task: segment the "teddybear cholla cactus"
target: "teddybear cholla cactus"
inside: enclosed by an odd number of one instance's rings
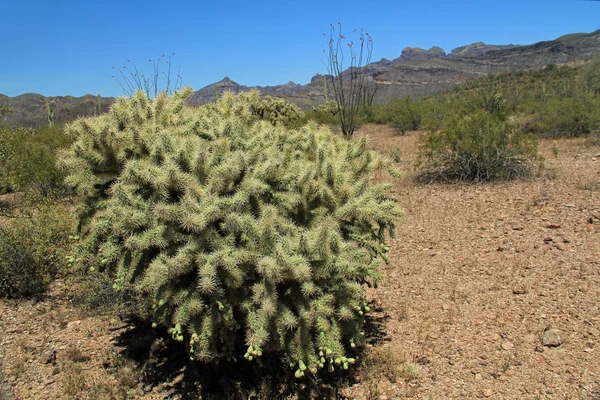
[[[354,361],[347,352],[362,341],[363,312],[368,310],[364,295],[364,284],[379,280],[379,261],[389,248],[384,243],[384,231],[393,232],[394,220],[401,213],[385,195],[388,186],[370,186],[369,177],[373,171],[389,165],[366,148],[365,140],[353,142],[334,137],[328,130],[312,123],[294,132],[258,119],[250,109],[259,94],[224,94],[218,102],[195,110],[184,106],[184,100],[192,92],[187,89],[170,97],[162,94],[150,102],[141,91],[129,99],[121,97],[107,114],[75,121],[66,130],[77,137],[73,146],[62,155],[62,164],[69,172],[67,180],[84,198],[78,211],[82,241],[80,258],[89,266],[98,266],[114,275],[116,288],[132,285],[153,299],[155,322],[169,326],[175,338],[189,344],[191,358],[205,361],[219,356],[237,360],[239,345],[247,346],[246,359],[251,360],[268,352],[281,353],[299,377],[322,368],[346,368]]]
[[[299,121],[306,115],[304,113],[299,107],[280,98],[275,98],[267,95],[266,97],[259,100],[252,100],[250,107],[252,112],[262,119],[269,121],[273,125],[282,125],[287,126]]]

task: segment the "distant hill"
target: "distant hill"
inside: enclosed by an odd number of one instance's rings
[[[397,58],[391,60],[385,59],[370,64],[365,67],[378,87],[377,102],[384,102],[392,98],[409,96],[414,97],[423,97],[451,88],[468,80],[482,77],[494,73],[541,68],[549,64],[567,64],[585,62],[600,53],[600,30],[590,33],[580,33],[565,35],[554,40],[544,41],[529,45],[491,45],[480,42],[459,47],[446,54],[444,50],[435,46],[430,49],[405,48]],[[47,124],[46,102],[49,98],[53,102],[56,123],[62,123],[80,116],[94,115],[98,97],[90,95],[77,98],[68,96],[47,98],[38,94],[25,94],[20,96],[10,97],[0,95],[0,104],[6,104],[13,108],[14,112],[4,118],[4,123],[10,125],[20,124],[33,126]],[[306,109],[324,101],[324,78],[316,75],[305,86],[291,82],[282,85],[249,87],[239,84],[227,77],[222,80],[195,91],[189,100],[190,106],[215,101],[217,92],[222,93],[229,90],[237,93],[254,89],[260,90],[261,94],[282,97]],[[113,98],[101,98],[103,111],[116,100]]]
[[[0,122],[9,126],[21,125],[33,127],[47,125],[48,121],[47,102],[51,101],[51,107],[54,111],[54,123],[61,124],[71,121],[81,116],[90,116],[95,114],[98,104],[98,96],[88,95],[80,97],[65,96],[47,97],[33,93],[29,93],[18,96],[10,97],[0,94],[0,104],[5,104],[12,108],[13,112],[3,117],[0,117]],[[109,107],[116,99],[112,97],[100,97],[100,107],[102,112],[107,111]]]

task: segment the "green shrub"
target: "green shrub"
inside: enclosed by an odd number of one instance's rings
[[[125,287],[120,290],[114,286],[114,281],[108,274],[99,272],[93,267],[86,270],[76,270],[70,278],[70,283],[71,289],[69,294],[71,300],[79,309],[94,315],[105,314],[117,316],[123,319],[133,316],[143,319],[147,319],[151,317],[151,303],[132,287]]]
[[[600,55],[597,56],[590,62],[583,67],[581,71],[581,79],[583,86],[584,90],[597,95],[600,95]]]
[[[539,112],[535,112],[533,121],[526,123],[524,127],[525,131],[545,138],[574,137],[585,136],[596,129],[600,128],[600,103],[599,99],[589,94],[581,93],[575,97],[549,99],[545,104],[538,107]]]
[[[390,118],[389,125],[391,127],[395,130],[397,134],[403,135],[409,131],[414,131],[420,129],[422,120],[421,112],[410,98],[408,97],[402,100],[396,100],[392,105],[392,114]]]
[[[5,115],[10,114],[13,112],[12,108],[6,105],[2,104],[0,104],[0,116],[1,116]]]
[[[396,163],[400,163],[402,159],[402,156],[400,150],[396,148],[394,148],[390,150],[390,159]]]
[[[424,137],[420,151],[417,165],[422,171],[418,178],[425,181],[444,180],[486,181],[491,180],[506,180],[529,175],[538,158],[536,138],[519,130],[513,129],[504,122],[500,121],[487,112],[480,111],[451,121],[440,132],[432,132]]]
[[[64,192],[65,188],[62,184],[64,175],[56,165],[56,151],[70,144],[73,140],[65,135],[60,127],[47,127],[38,129],[19,127],[17,128],[0,128],[0,193],[11,191],[34,191],[45,196],[57,192]]]
[[[339,110],[336,101],[329,101],[312,108],[311,111],[306,114],[306,119],[311,120],[319,124],[327,125],[332,127],[340,125],[340,121],[338,115]]]
[[[482,110],[487,112],[496,118],[502,120],[506,119],[508,112],[508,108],[507,103],[500,89],[500,82],[496,80],[483,80],[479,81],[472,81],[467,84],[468,91],[470,98],[469,103],[473,111]]]
[[[183,106],[192,89],[171,96],[161,95],[152,102],[140,91],[132,99],[120,98],[108,114],[74,122],[66,128],[77,140],[60,160],[68,172],[66,180],[85,198],[78,210],[81,239],[78,260],[112,274],[117,289],[133,287],[151,299],[154,322],[169,326],[174,337],[188,345],[192,359],[205,361],[217,358],[252,360],[268,353],[281,355],[298,377],[323,369],[346,368],[353,362],[351,348],[361,343],[364,313],[368,311],[363,284],[375,284],[380,278],[379,265],[387,250],[384,232],[394,233],[394,221],[401,213],[385,195],[390,185],[370,187],[369,178],[375,170],[390,168],[391,163],[366,150],[366,140],[352,142],[333,135],[329,130],[310,123],[296,131],[255,118],[252,108],[258,93],[226,94],[214,104],[194,109]]]
[[[72,228],[70,215],[67,207],[61,204],[47,204],[41,206],[29,215],[21,213],[15,213],[12,217],[0,220],[0,297],[17,298],[36,296],[43,294],[50,282],[58,275],[64,272],[66,264],[65,258],[70,250],[69,234]]]

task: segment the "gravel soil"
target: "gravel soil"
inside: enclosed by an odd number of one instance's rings
[[[545,168],[532,180],[487,184],[445,184],[417,185],[413,180],[419,133],[397,136],[384,127],[366,126],[357,134],[370,136],[370,146],[387,154],[397,148],[402,156],[398,166],[404,175],[394,183],[394,194],[406,214],[398,225],[396,238],[392,240],[390,264],[384,267],[384,283],[368,291],[380,329],[377,340],[371,340],[367,360],[342,391],[342,397],[361,399],[460,399],[481,398],[516,399],[600,399],[600,147],[587,146],[584,139],[541,141],[539,150],[546,157]],[[114,399],[129,398],[150,399],[177,398],[175,381],[149,385],[138,365],[123,356],[115,341],[131,328],[114,317],[81,315],[65,298],[65,283],[58,281],[43,301],[0,301],[0,399]]]

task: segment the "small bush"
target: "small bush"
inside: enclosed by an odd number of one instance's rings
[[[393,114],[389,123],[389,124],[398,134],[403,135],[409,131],[414,131],[420,129],[422,120],[422,113],[410,98],[406,98],[402,100],[396,101],[393,108]]]
[[[116,288],[114,284],[114,280],[107,274],[89,268],[84,271],[78,270],[70,280],[72,289],[70,295],[71,301],[81,310],[88,313],[107,315],[113,315],[125,319],[132,317],[145,320],[151,317],[150,311],[152,305],[147,303],[146,299],[132,287]]]
[[[539,111],[534,114],[534,120],[525,124],[524,130],[537,136],[545,138],[574,137],[584,136],[595,130],[600,128],[600,100],[591,94],[580,93],[577,97],[570,98],[556,98],[549,100],[538,108]]]
[[[390,159],[396,163],[400,163],[402,159],[402,155],[399,149],[395,148],[394,148],[390,150]]]
[[[328,129],[310,123],[295,131],[256,118],[253,109],[258,93],[224,94],[217,103],[195,109],[183,106],[191,90],[168,97],[163,94],[152,102],[140,91],[132,99],[120,98],[108,114],[76,121],[66,128],[77,140],[60,158],[68,173],[66,182],[74,186],[84,199],[77,212],[82,240],[78,255],[83,264],[107,271],[115,280],[116,289],[133,288],[148,297],[154,322],[168,327],[176,340],[185,341],[193,360],[244,359],[252,361],[266,354],[281,356],[298,377],[324,369],[348,368],[354,361],[352,348],[361,343],[364,313],[368,311],[363,284],[375,284],[380,278],[379,265],[389,249],[385,242],[385,232],[393,234],[394,221],[401,213],[386,195],[389,185],[371,187],[369,178],[376,170],[390,169],[390,162],[367,150],[365,140],[349,141],[332,135]]]
[[[504,122],[500,121],[487,112],[481,111],[455,120],[449,123],[439,132],[433,132],[425,136],[421,147],[417,166],[423,171],[418,178],[425,181],[442,180],[486,181],[493,180],[505,180],[528,176],[538,159],[537,146],[537,140],[532,136],[511,128]]]
[[[467,88],[470,98],[469,103],[473,111],[481,110],[486,111],[499,120],[504,120],[508,113],[508,108],[507,103],[500,89],[500,82],[495,80],[482,80],[477,82],[472,81],[467,84]]]
[[[306,119],[311,120],[319,124],[331,126],[332,127],[337,126],[339,127],[340,123],[338,113],[339,112],[337,104],[335,101],[331,101],[312,107],[311,111],[306,114]]]
[[[0,222],[0,297],[15,298],[38,296],[44,293],[49,283],[63,271],[66,266],[65,258],[70,250],[69,235],[72,228],[70,215],[68,210],[63,204],[42,206],[30,215],[17,214]]]
[[[600,95],[600,56],[596,56],[593,60],[583,67],[580,76],[581,82],[584,90],[597,95]]]
[[[403,99],[396,99],[392,100],[386,104],[380,106],[374,107],[372,111],[371,121],[380,124],[386,124],[395,129],[398,134],[402,135],[409,131],[417,130],[421,128],[422,116],[422,101],[414,101],[407,97]]]
[[[65,188],[62,183],[65,174],[56,167],[56,150],[67,146],[73,141],[58,127],[47,127],[38,129],[18,127],[19,128],[0,128],[0,193],[11,191],[34,191],[44,196],[64,192]]]

